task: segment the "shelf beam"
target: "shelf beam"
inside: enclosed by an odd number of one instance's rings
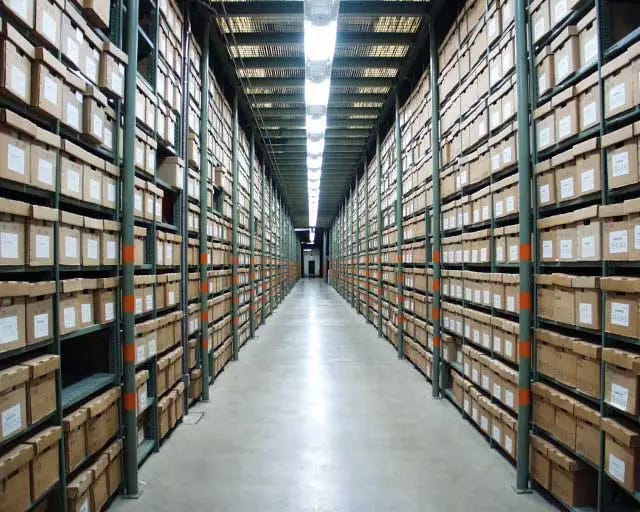
[[[398,93],[396,89],[395,98],[395,123],[396,177],[396,219],[397,241],[396,280],[397,306],[397,350],[399,359],[404,359],[404,328],[403,263],[403,211],[403,171],[402,148],[401,125],[400,102]]]
[[[250,246],[249,250],[250,254],[250,266],[249,270],[250,288],[250,336],[252,339],[255,335],[255,283],[255,240],[254,199],[255,153],[255,132],[251,129],[250,148],[249,171],[249,184],[250,188],[249,195],[249,220]]]
[[[238,169],[239,133],[238,102],[238,94],[236,93],[233,100],[233,120],[232,143],[232,172],[233,176],[232,189],[232,358],[234,361],[238,359],[239,309],[239,292],[238,288],[239,274],[238,218],[238,185],[238,178],[239,174]]]

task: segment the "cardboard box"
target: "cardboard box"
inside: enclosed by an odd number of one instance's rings
[[[145,242],[147,234],[147,230],[144,228],[138,226],[134,226],[134,265],[139,266],[144,265],[145,261]]]
[[[551,27],[550,23],[549,0],[534,0],[529,7],[529,13],[531,18],[532,34],[532,38],[535,45],[541,38],[547,34]]]
[[[601,173],[600,142],[598,138],[593,138],[573,146],[572,150],[575,160],[575,167],[578,196],[584,196],[600,192],[601,188]]]
[[[87,86],[83,95],[83,135],[93,143],[99,145],[103,144],[105,137],[105,127],[107,120],[105,111],[107,106],[107,97],[99,91],[97,87],[91,86]]]
[[[183,190],[184,164],[183,160],[177,157],[167,157],[161,162],[156,171],[156,176],[161,179],[170,186],[179,190]]]
[[[27,224],[28,244],[27,242],[28,264],[31,266],[52,266],[54,263],[54,224],[58,219],[59,212],[55,209],[34,205],[32,208],[32,215]]]
[[[30,493],[31,481],[29,469],[29,463],[33,459],[34,453],[33,446],[29,444],[19,444],[0,457],[0,509],[9,512],[21,512],[28,509],[31,505],[31,497]]]
[[[103,30],[107,30],[109,28],[110,18],[110,2],[106,0],[83,0],[82,5],[82,9],[85,16],[93,26],[95,26]],[[98,511],[101,508],[96,505],[95,507]]]
[[[66,265],[77,266],[81,265],[82,257],[81,244],[82,236],[82,232],[84,224],[84,217],[74,214],[68,212],[62,211],[60,218],[58,250],[61,265]]]
[[[603,279],[601,283],[602,289],[606,294],[606,321],[605,330],[610,333],[628,337],[637,338],[639,333],[640,319],[640,278],[627,277],[609,277]]]
[[[120,259],[119,247],[120,245],[120,222],[104,220],[103,223],[103,229],[101,237],[101,256],[100,265],[107,266],[117,265]]]
[[[570,25],[554,38],[550,45],[550,49],[554,54],[554,80],[556,84],[559,84],[572,75],[579,69],[579,43],[577,30],[576,26]]]
[[[51,414],[56,410],[56,392],[55,377],[56,371],[60,366],[60,357],[56,355],[43,355],[20,363],[29,369],[29,379],[27,383],[27,396],[28,418],[29,424],[34,424]]]
[[[55,48],[59,48],[60,44],[62,21],[62,3],[57,0],[35,0],[35,29],[37,33]]]
[[[556,143],[555,124],[555,120],[554,116],[555,112],[551,107],[551,101],[535,109],[537,150],[541,151],[552,146]]]
[[[107,469],[108,483],[109,496],[114,495],[119,489],[122,477],[122,457],[123,441],[119,438],[104,451],[109,457],[109,464]]]
[[[29,468],[31,484],[31,501],[35,502],[57,483],[60,479],[59,466],[59,453],[60,441],[62,434],[62,429],[58,426],[53,426],[45,429],[27,440],[26,443],[32,447],[34,455],[32,460],[29,463]]]
[[[61,147],[60,137],[48,131],[38,128],[36,131],[36,136],[31,144],[30,173],[30,183],[34,186],[46,190],[54,191],[56,187],[57,176],[55,171],[56,167],[57,150]]]
[[[99,36],[85,24],[84,29],[84,38],[80,53],[81,60],[79,65],[81,70],[88,80],[94,84],[98,84],[99,72],[100,51],[103,43]]]
[[[31,144],[32,134],[37,133],[37,129],[34,124],[6,109],[0,109],[0,177],[21,183],[29,183],[29,175],[31,152]]]
[[[634,45],[625,52],[603,66],[601,72],[604,83],[604,91],[605,117],[610,118],[623,113],[634,107],[633,87],[634,79],[632,68],[633,62],[638,56],[640,49],[639,45]]]
[[[536,58],[536,65],[537,81],[538,95],[541,96],[552,90],[555,86],[554,71],[554,55],[548,47],[544,47]]]
[[[109,497],[108,476],[107,469],[109,465],[109,457],[106,453],[102,453],[98,457],[87,469],[92,472],[92,482],[90,492],[93,506],[96,511],[102,510]]]
[[[84,267],[97,266],[100,264],[101,234],[102,236],[103,222],[101,219],[95,219],[88,217],[83,217],[84,223],[82,234],[82,264]]]
[[[609,187],[613,189],[635,184],[639,181],[638,160],[638,136],[640,133],[640,123],[635,123],[624,127],[606,135],[602,139],[602,144],[605,148],[607,161],[607,174]]]
[[[68,474],[73,471],[85,460],[88,455],[87,425],[88,411],[86,408],[81,408],[66,416],[63,420],[63,427],[65,431],[64,442],[67,467]]]
[[[87,428],[88,450],[89,455],[93,455],[103,448],[107,442],[117,434],[119,429],[119,410],[120,388],[113,388],[93,399],[85,405],[88,412]]]
[[[53,296],[55,293],[55,282],[51,281],[44,282],[30,283],[28,294],[26,298],[26,344],[32,344],[41,342],[53,338]]]
[[[68,510],[75,512],[83,512],[93,510],[92,505],[91,487],[93,475],[92,471],[90,469],[86,469],[76,476],[67,486],[67,490]]]
[[[574,403],[574,413],[576,417],[576,453],[583,456],[597,466],[600,464],[600,428],[601,418],[599,412],[591,408],[580,402]]]
[[[94,307],[96,323],[102,324],[106,324],[115,320],[117,294],[120,281],[118,277],[114,277],[110,278],[104,278],[98,279],[97,286],[94,296],[95,300]]]
[[[31,78],[32,63],[35,58],[35,49],[14,27],[5,20],[0,24],[0,51],[1,61],[3,65],[0,75],[0,90],[3,94],[7,94],[24,103],[29,103],[31,96]]]
[[[561,142],[574,136],[578,133],[579,118],[578,113],[578,104],[575,87],[569,87],[560,93],[554,96],[551,103],[552,107],[555,111],[555,130],[557,142]]]
[[[0,441],[3,441],[17,434],[26,428],[28,424],[27,409],[27,397],[26,388],[29,377],[29,368],[19,365],[12,366],[0,371],[0,414],[3,418],[2,425],[0,425]]]
[[[4,200],[0,205],[0,265],[21,266],[28,262],[25,257],[25,220],[32,215],[30,209],[29,204],[11,200]]]
[[[557,449],[550,449],[548,453],[551,461],[551,486],[550,491],[563,502],[573,507],[588,506],[592,506],[596,503],[597,497],[597,472],[590,468],[571,456],[565,454]]]
[[[601,425],[605,435],[604,471],[617,483],[631,492],[637,492],[640,488],[640,452],[640,432],[635,424],[627,421],[618,421],[608,418],[602,418]]]
[[[62,88],[66,71],[64,65],[59,61],[48,51],[44,47],[35,48],[35,57],[32,67],[32,85],[31,106],[48,115],[58,120],[62,120]]]
[[[102,203],[106,208],[115,209],[116,203],[116,191],[119,186],[119,168],[109,163],[105,162],[105,171],[102,177]]]

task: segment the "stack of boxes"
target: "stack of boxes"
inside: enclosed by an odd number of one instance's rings
[[[238,286],[237,290],[238,302],[238,347],[243,346],[250,336],[249,320],[251,295],[250,290],[250,216],[250,183],[249,141],[242,131],[239,140],[238,165],[238,207],[237,211],[238,221],[238,233],[237,237],[238,247]]]

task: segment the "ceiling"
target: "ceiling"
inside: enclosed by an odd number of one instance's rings
[[[357,172],[362,172],[367,153],[367,144],[375,139],[375,129],[382,117],[392,115],[393,92],[417,45],[425,47],[426,18],[430,5],[430,0],[340,0],[337,41],[333,63],[317,223],[318,227],[329,227],[346,192]],[[209,9],[214,12],[220,38],[244,91],[244,96],[266,153],[264,160],[279,184],[296,227],[308,227],[304,77],[303,0],[211,0]]]

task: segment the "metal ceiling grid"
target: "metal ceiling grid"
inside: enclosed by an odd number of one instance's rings
[[[346,188],[351,184],[355,173],[361,170],[367,140],[396,84],[399,68],[410,53],[429,8],[429,0],[341,0],[336,48],[332,76],[317,226],[326,228],[333,218]],[[210,4],[227,45],[226,49],[241,82],[260,134],[289,200],[292,217],[296,227],[307,227],[308,221],[304,84],[304,45],[303,0],[212,0]]]

